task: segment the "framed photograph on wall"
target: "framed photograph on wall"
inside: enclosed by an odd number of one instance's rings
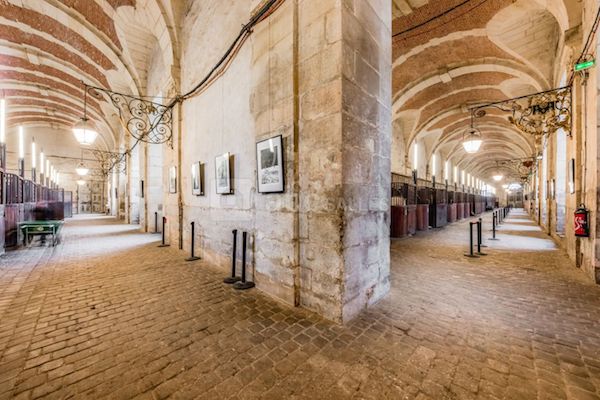
[[[257,158],[257,167],[258,193],[280,193],[284,191],[283,143],[283,140],[281,135],[258,142],[256,146]]]
[[[215,158],[215,162],[216,184],[216,194],[232,194],[231,176],[230,153],[228,152]]]
[[[169,193],[176,193],[177,191],[177,170],[175,166],[171,166],[169,170]]]
[[[204,195],[204,181],[203,164],[199,162],[192,163],[191,172],[192,194],[198,196]]]

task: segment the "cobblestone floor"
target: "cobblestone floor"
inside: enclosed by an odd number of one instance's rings
[[[599,399],[600,379],[600,289],[587,282],[562,253],[522,213],[515,212],[502,228],[499,242],[489,242],[488,256],[473,260],[463,257],[467,228],[465,222],[392,243],[392,290],[388,298],[347,326],[337,326],[307,312],[279,305],[254,291],[238,293],[220,283],[223,274],[202,263],[186,263],[178,250],[156,248],[157,238],[104,218],[70,220],[66,227],[64,243],[54,249],[41,247],[9,253],[0,260],[0,399],[61,398],[157,399],[161,398],[240,399]]]

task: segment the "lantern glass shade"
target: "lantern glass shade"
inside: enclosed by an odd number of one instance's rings
[[[472,126],[463,138],[463,146],[466,152],[470,154],[476,153],[480,149],[482,142],[481,135],[479,131]]]
[[[495,175],[493,177],[494,181],[497,181],[498,182],[502,180],[503,178],[504,177],[500,174]]]
[[[98,135],[98,134],[94,125],[93,122],[85,118],[83,118],[73,126],[73,132],[76,139],[81,145],[90,145],[94,142]]]
[[[76,169],[75,169],[77,174],[80,176],[84,176],[88,174],[89,170],[89,169],[85,167],[86,166],[82,163],[80,163]]]
[[[469,139],[463,142],[463,146],[466,152],[470,154],[477,153],[482,143],[482,139]]]

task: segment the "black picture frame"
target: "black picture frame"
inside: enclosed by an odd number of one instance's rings
[[[191,171],[191,182],[192,194],[196,196],[202,196],[205,194],[204,185],[204,164],[200,162],[196,162],[192,164]]]
[[[262,194],[273,193],[283,193],[285,190],[285,164],[283,147],[284,143],[282,134],[257,142],[256,146],[257,186],[257,191]]]
[[[215,187],[216,193],[224,195],[233,194],[232,175],[233,169],[231,163],[232,158],[229,152],[228,152],[216,157],[215,158]]]

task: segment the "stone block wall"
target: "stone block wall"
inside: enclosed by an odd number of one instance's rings
[[[350,320],[360,311],[381,298],[389,289],[389,240],[388,223],[390,176],[391,118],[390,104],[391,76],[391,47],[390,18],[376,2],[362,1],[322,1],[317,8],[312,2],[304,1],[299,6],[299,35],[300,165],[301,303],[335,320]]]
[[[319,0],[285,1],[276,12],[258,26],[224,74],[201,94],[176,107],[173,149],[162,145],[162,186],[164,213],[169,220],[168,237],[173,246],[180,243],[187,254],[190,244],[190,221],[196,222],[196,253],[227,273],[231,263],[232,229],[247,231],[250,275],[260,290],[288,304],[306,307],[336,321],[346,321],[384,296],[389,289],[389,249],[388,226],[391,131],[390,93],[391,87],[391,7],[378,0]],[[201,79],[224,52],[259,2],[229,1],[191,2],[180,28],[182,41],[179,53],[181,64],[180,91],[185,92]],[[260,194],[257,189],[256,142],[278,135],[283,136],[285,167],[285,192],[280,194]],[[232,153],[233,193],[229,195],[216,194],[215,157],[226,152]],[[148,231],[156,201],[151,194],[151,165],[157,157],[149,147],[140,161],[147,184],[147,198],[142,202]],[[148,88],[166,93],[178,79],[159,69],[160,58],[155,56],[155,64],[149,70]],[[191,191],[191,164],[204,162],[204,196],[194,196]],[[168,170],[173,164],[179,168],[178,194],[168,194]]]

